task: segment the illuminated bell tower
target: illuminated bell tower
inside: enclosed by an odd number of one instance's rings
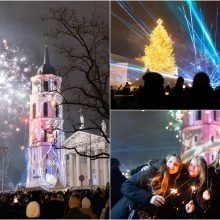
[[[183,120],[183,127],[181,132],[182,134],[182,153],[181,157],[184,163],[185,162],[191,159],[195,155],[199,155],[203,156],[209,165],[215,158],[220,147],[220,110],[193,110],[191,111],[183,111],[184,113],[182,120]]]
[[[31,78],[32,88],[32,93],[30,96],[30,106],[29,129],[29,138],[28,161],[26,188],[39,187],[46,189],[60,187],[65,187],[66,183],[64,150],[56,149],[54,145],[58,147],[62,146],[64,141],[63,126],[63,121],[62,96],[60,95],[62,78],[56,75],[56,72],[54,68],[49,62],[49,52],[47,47],[45,44],[44,60],[44,64],[38,68],[37,74]]]

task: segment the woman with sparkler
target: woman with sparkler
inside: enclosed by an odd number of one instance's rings
[[[206,218],[206,214],[208,207],[208,202],[207,202],[210,198],[207,193],[208,192],[207,183],[207,164],[205,160],[202,156],[194,156],[191,160],[188,165],[189,179],[188,183],[182,188],[183,193],[184,192],[182,197],[183,203],[188,202],[185,206],[185,212],[184,217],[187,218]]]
[[[113,208],[111,211],[111,218],[127,218],[129,214],[129,209],[130,207],[131,214],[130,218],[139,217],[134,215],[134,209],[140,218],[150,218],[154,217],[161,218],[181,218],[181,213],[177,209],[183,207],[183,204],[177,204],[176,199],[178,197],[173,195],[177,193],[178,186],[182,185],[183,175],[183,168],[181,160],[179,156],[175,154],[167,155],[166,159],[161,162],[160,160],[151,161],[151,163],[145,171],[138,172],[129,179],[123,183],[121,190],[124,196],[122,198]],[[175,203],[175,207],[171,205]]]

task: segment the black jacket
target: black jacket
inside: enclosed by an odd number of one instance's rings
[[[64,217],[64,219],[90,219],[90,216],[86,215],[85,215],[81,213],[79,208],[70,208],[67,212]]]
[[[220,219],[220,214],[219,209],[220,205],[220,171],[218,168],[216,171],[212,165],[208,167],[209,185],[209,189],[211,197],[210,200],[211,201],[207,201],[206,212],[206,217],[210,219]]]
[[[148,204],[152,196],[152,191],[151,187],[147,184],[140,183],[140,178],[144,176],[148,179],[152,178],[153,177],[157,174],[158,170],[160,167],[164,162],[164,160],[152,160],[154,161],[150,161],[150,165],[148,169],[144,171],[141,171],[135,174],[129,179],[124,182],[121,188],[121,193],[122,191],[123,197],[116,204],[111,210],[111,219],[126,219],[129,215],[129,206],[130,206],[134,209],[139,209],[139,208]]]

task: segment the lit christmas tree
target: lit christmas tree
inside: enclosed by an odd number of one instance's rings
[[[171,75],[176,74],[177,74],[177,68],[175,62],[175,58],[173,52],[173,43],[167,32],[162,24],[163,21],[159,18],[157,22],[157,26],[152,32],[149,39],[150,43],[148,46],[145,46],[145,56],[143,56],[143,60],[145,65],[145,69],[151,71],[162,73],[171,74]]]

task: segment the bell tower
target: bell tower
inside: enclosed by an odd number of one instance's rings
[[[191,159],[193,155],[199,155],[203,156],[209,165],[215,158],[220,147],[220,110],[192,110],[190,111],[184,111],[183,122],[183,127],[181,132],[182,134],[182,153],[181,157],[183,162],[185,162]]]
[[[66,186],[65,162],[63,149],[57,149],[53,146],[59,147],[63,145],[64,138],[63,129],[63,111],[61,103],[62,103],[61,86],[62,78],[56,75],[56,72],[54,68],[49,62],[49,51],[47,45],[45,45],[44,58],[44,63],[39,68],[36,75],[31,78],[32,88],[32,92],[30,96],[30,105],[29,128],[29,137],[28,160],[26,187],[28,188],[35,187],[40,187],[46,189]]]

